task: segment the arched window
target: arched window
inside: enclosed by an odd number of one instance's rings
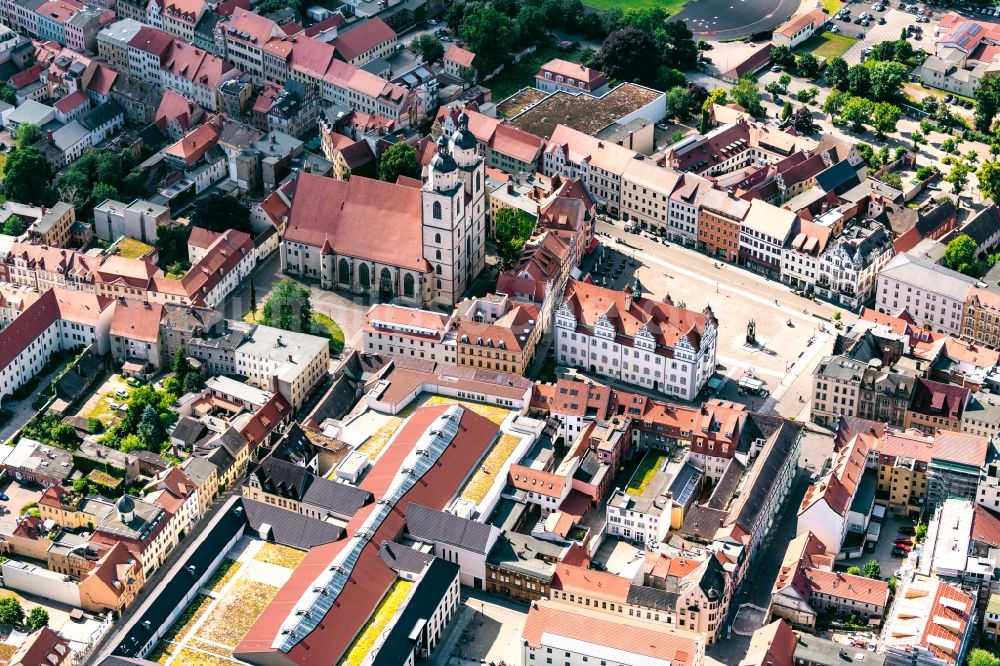
[[[351,280],[351,272],[349,262],[345,258],[341,258],[339,262],[339,282],[345,284],[349,284]]]
[[[440,202],[434,201],[432,209],[432,214],[435,219],[442,219],[442,208]]]
[[[479,172],[477,172],[475,178],[475,190],[478,192],[481,188],[481,177]]]
[[[370,283],[369,269],[367,263],[361,263],[359,270],[359,278],[358,276],[359,283],[362,288],[368,288]]]
[[[442,287],[442,283],[441,279],[437,279],[437,288],[439,291]]]
[[[442,273],[441,266],[436,264],[435,271],[437,275],[441,275]]]
[[[440,243],[441,241],[441,235],[438,233],[436,233],[435,236],[435,243]]]
[[[436,259],[440,261],[442,258],[442,254],[440,250],[436,250]]]
[[[414,279],[411,274],[407,273],[404,277],[403,286],[403,290],[404,296],[409,297],[414,297]]]
[[[383,297],[390,300],[393,296],[394,288],[392,275],[388,268],[383,268],[380,274],[380,284],[378,285]]]

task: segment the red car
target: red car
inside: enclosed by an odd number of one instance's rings
[[[896,538],[894,543],[898,545],[903,544],[910,546],[913,544],[912,539],[904,537]]]
[[[895,548],[903,551],[909,553],[912,549],[912,545],[904,543],[896,543]]]

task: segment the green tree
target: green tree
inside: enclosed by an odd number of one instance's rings
[[[712,106],[716,104],[720,105],[724,105],[728,103],[728,95],[726,90],[722,87],[710,90],[701,108],[706,111],[710,110]]]
[[[872,559],[864,565],[863,572],[866,577],[874,579],[881,579],[881,568],[879,562],[876,560]]]
[[[868,100],[864,98],[855,96],[850,98],[843,106],[840,115],[842,120],[851,124],[851,128],[856,132],[863,132],[865,122],[869,122],[872,116],[873,104]]]
[[[706,109],[702,109],[701,113],[701,117],[699,125],[699,131],[702,135],[708,133],[711,129],[711,117],[710,112]]]
[[[164,430],[157,411],[153,405],[146,405],[141,415],[137,433],[143,445],[143,448],[149,451],[158,452],[163,442],[166,438],[166,434]]]
[[[20,236],[23,232],[24,234],[25,226],[22,219],[17,215],[12,214],[3,224],[1,233],[12,236]]]
[[[670,64],[670,66],[680,70],[690,70],[695,68],[698,56],[698,49],[693,37],[693,33],[685,22],[677,20],[667,21],[662,28],[654,28],[658,25],[662,25],[667,13],[661,9],[659,14],[653,14],[652,32],[661,52],[661,62]]]
[[[967,165],[963,163],[959,163],[954,165],[945,178],[946,181],[952,185],[952,192],[959,195],[967,183],[971,168]]]
[[[978,170],[977,175],[979,188],[983,195],[996,202],[1000,193],[1000,163],[991,160],[983,163]]]
[[[896,131],[896,126],[901,116],[901,111],[897,106],[884,102],[878,102],[873,105],[871,117],[871,123],[879,137],[884,137],[887,133]]]
[[[889,588],[890,594],[895,595],[897,587],[897,579],[891,576],[887,582],[887,587]]]
[[[628,27],[609,33],[595,57],[595,67],[604,72],[609,78],[620,81],[627,81],[650,84],[656,79],[662,61],[659,47],[649,34],[633,27]]]
[[[510,208],[502,208],[497,212],[495,221],[496,229],[496,239],[498,262],[500,270],[508,270],[516,266],[521,250],[533,231],[536,223],[535,219],[521,211]]]
[[[19,125],[15,133],[15,141],[18,148],[24,148],[35,144],[41,137],[41,131],[39,127],[32,123],[24,123]]]
[[[419,179],[421,175],[421,168],[417,159],[416,148],[404,142],[397,142],[383,152],[378,165],[378,174],[380,179],[387,182],[396,182],[399,176],[404,176]]]
[[[770,54],[771,62],[775,65],[784,68],[792,67],[796,61],[794,54],[789,46],[779,45],[773,48]]]
[[[782,73],[779,77],[778,82],[781,88],[783,93],[787,91],[787,86],[791,83],[792,79],[790,75],[786,73]]]
[[[862,575],[862,571],[860,567],[856,566],[850,566],[846,571],[847,574],[852,575]]]
[[[985,649],[979,648],[975,648],[969,652],[967,660],[967,666],[1000,666],[1000,659]]]
[[[944,253],[943,260],[946,267],[959,272],[965,273],[971,269],[976,259],[976,255],[978,247],[975,241],[968,235],[963,232],[948,242]]]
[[[920,130],[915,130],[910,133],[910,137],[913,142],[914,151],[916,151],[918,144],[926,143],[926,139],[923,134]]]
[[[166,267],[176,263],[186,264],[188,258],[187,243],[191,230],[189,225],[176,224],[158,229],[157,234],[156,246],[159,252],[160,265]]]
[[[49,620],[49,614],[43,607],[34,607],[28,614],[26,620],[27,627],[30,632],[34,632],[44,627],[48,626]]]
[[[137,434],[127,434],[121,439],[118,447],[122,452],[126,453],[137,450],[144,450],[145,448],[143,442]]]
[[[249,294],[250,308],[252,316],[256,318],[257,304],[257,299],[255,286],[252,274],[249,277]]]
[[[307,288],[290,279],[286,278],[275,284],[269,297],[262,310],[261,322],[265,325],[291,331],[311,333],[312,329],[312,312],[310,292]]]
[[[546,21],[544,13],[541,8],[525,5],[521,9],[517,16],[516,22],[520,36],[521,41],[527,44],[541,45],[547,43],[550,38],[547,26],[552,24]]]
[[[796,62],[796,70],[799,75],[804,78],[813,79],[817,77],[819,73],[819,60],[812,54],[807,52],[799,56]]]
[[[114,186],[103,182],[99,182],[94,185],[92,192],[91,199],[96,205],[108,199],[117,200],[119,197],[119,192]]]
[[[875,61],[865,65],[869,70],[870,88],[865,95],[874,101],[893,101],[897,99],[904,83],[908,80],[909,73],[907,67],[898,62],[883,62]]]
[[[856,96],[865,96],[869,94],[871,83],[871,77],[869,69],[862,64],[858,64],[850,67],[847,73],[847,91]]]
[[[756,117],[760,117],[764,115],[764,110],[761,104],[761,95],[755,80],[748,76],[743,78],[730,90],[729,97],[737,104],[744,108],[747,112]]]
[[[16,105],[16,90],[8,84],[4,84],[0,90],[0,101],[9,104]]]
[[[517,23],[509,19],[491,5],[472,3],[468,4],[459,29],[459,33],[463,42],[484,62],[481,71],[492,71],[515,51],[518,39]]]
[[[23,608],[19,601],[13,596],[0,598],[0,624],[20,625],[24,622],[25,614]]]
[[[181,388],[181,392],[185,394],[197,391],[201,387],[202,381],[201,375],[197,372],[190,372],[184,376],[183,382]]]
[[[193,225],[220,233],[233,229],[248,233],[252,231],[249,208],[235,197],[219,193],[214,193],[196,201],[190,218]]]
[[[990,72],[984,76],[974,93],[975,108],[974,121],[975,129],[984,132],[989,132],[1000,106],[1000,79],[995,72]]]
[[[85,478],[82,477],[75,480],[72,485],[73,490],[77,495],[82,496],[87,496],[89,489],[89,481]]]
[[[902,190],[902,181],[900,175],[894,172],[890,172],[881,176],[881,181],[885,184],[897,190]]]
[[[80,209],[89,207],[92,201],[93,187],[91,180],[91,172],[71,167],[59,179],[57,187],[60,199],[73,204],[75,208]]]
[[[49,189],[53,176],[52,168],[44,154],[36,148],[32,147],[14,150],[9,156],[4,172],[3,193],[9,200],[29,204],[46,204],[50,198],[50,193]]]
[[[422,34],[416,38],[410,43],[409,48],[413,53],[419,57],[422,62],[429,64],[442,62],[445,49],[442,42],[436,36],[429,34]]]
[[[665,102],[666,118],[672,119],[685,120],[689,115],[691,104],[691,97],[686,87],[674,87],[667,91],[665,95]]]
[[[921,522],[916,526],[915,531],[915,539],[917,543],[923,542],[926,537],[928,526],[926,522]]]
[[[843,91],[835,90],[828,95],[821,108],[823,112],[833,117],[839,115],[845,103],[850,97],[849,93]]]
[[[781,118],[783,121],[787,119],[792,116],[793,112],[793,108],[791,102],[786,100],[782,108],[781,114]]]
[[[180,382],[186,374],[192,370],[191,365],[186,355],[184,348],[179,346],[175,353],[172,365],[172,370],[175,376]]]
[[[848,85],[848,75],[849,67],[845,60],[839,56],[835,56],[828,61],[825,74],[825,79],[829,85],[839,90],[846,90]]]

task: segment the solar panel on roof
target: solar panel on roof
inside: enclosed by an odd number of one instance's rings
[[[982,30],[982,26],[978,24],[974,24],[969,30],[970,34],[974,36],[978,34]]]

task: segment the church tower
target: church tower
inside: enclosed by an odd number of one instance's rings
[[[437,140],[437,151],[429,164],[427,179],[422,188],[422,216],[424,257],[432,267],[431,286],[431,301],[449,308],[459,300],[485,265],[485,162],[477,153],[478,141],[468,128],[468,116],[463,112],[459,117],[459,127],[450,138],[443,135]]]

